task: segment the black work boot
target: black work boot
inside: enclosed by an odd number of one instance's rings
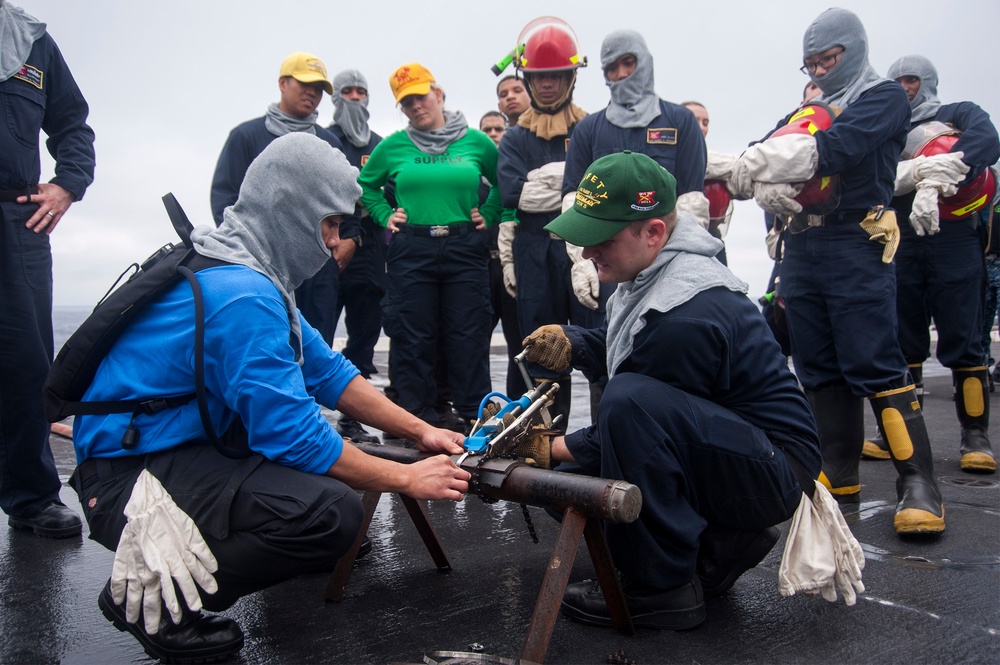
[[[244,644],[244,636],[237,622],[222,616],[195,612],[184,607],[180,624],[174,624],[166,607],[162,607],[158,630],[154,635],[146,632],[142,615],[136,623],[128,623],[124,606],[115,604],[111,593],[109,580],[98,597],[98,604],[104,615],[118,630],[130,632],[139,642],[149,656],[164,663],[209,663],[225,659],[241,650]],[[183,596],[179,596],[180,603],[184,604]]]
[[[15,529],[33,530],[36,535],[48,538],[67,538],[80,535],[82,531],[82,522],[79,515],[60,501],[56,500],[45,504],[32,515],[24,516],[9,515],[8,520],[9,526]]]
[[[339,434],[345,439],[349,439],[353,442],[358,443],[381,443],[380,438],[376,435],[367,432],[359,422],[345,415],[341,415],[336,428]]]
[[[875,460],[887,460],[891,459],[887,443],[877,431],[875,436],[865,440],[862,451],[862,459]],[[920,406],[923,407],[924,403],[924,385],[922,375],[922,363],[908,365],[911,378],[914,384]]]
[[[847,385],[839,385],[806,392],[817,424],[823,461],[822,470],[818,479],[830,492],[839,504],[852,506],[860,504],[860,491],[859,462],[864,439],[864,419],[863,398],[855,396]]]
[[[623,580],[622,589],[634,626],[640,627],[681,631],[695,628],[705,621],[706,615],[704,599],[699,580],[696,575],[690,582],[673,589],[659,590]],[[567,617],[585,624],[608,627],[613,625],[608,607],[599,583],[594,579],[567,585],[562,603],[562,611]]]
[[[953,370],[953,379],[956,389],[956,409],[961,426],[960,465],[963,471],[979,473],[996,473],[996,461],[988,435],[989,419],[988,367],[984,367],[965,368]]]
[[[886,391],[873,395],[869,399],[883,437],[888,443],[891,456],[898,474],[897,483],[897,507],[893,523],[898,534],[938,534],[945,530],[944,509],[941,494],[934,476],[932,456],[928,435],[919,402],[913,384],[902,388]]]

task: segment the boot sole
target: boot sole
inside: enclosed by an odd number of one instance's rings
[[[632,621],[635,627],[678,631],[691,630],[702,624],[706,618],[706,610],[704,604],[692,608],[681,610],[656,612],[631,615]],[[591,614],[565,604],[561,605],[563,613],[569,618],[580,623],[603,627],[612,627],[613,625],[610,617]]]
[[[98,599],[98,605],[106,619],[110,621],[120,632],[129,632],[140,644],[147,655],[165,664],[192,665],[217,662],[226,659],[240,651],[244,645],[244,640],[242,636],[237,644],[194,650],[187,650],[183,652],[168,651],[151,643],[143,628],[136,624],[131,624],[127,622],[117,606],[110,602],[102,591]]]
[[[11,528],[22,530],[32,530],[38,536],[47,538],[58,539],[68,538],[82,534],[82,523],[61,528],[48,528],[36,526],[29,520],[25,520],[9,516],[8,523]]]
[[[928,511],[914,508],[903,509],[895,514],[894,521],[895,531],[900,535],[925,534],[936,534],[945,531],[944,509],[942,506],[942,515],[939,517]]]
[[[996,473],[996,459],[987,454],[978,452],[964,454],[961,459],[960,466],[963,471],[986,473]]]
[[[881,448],[875,444],[865,439],[861,455],[862,459],[875,460],[889,460],[890,456],[889,452]]]

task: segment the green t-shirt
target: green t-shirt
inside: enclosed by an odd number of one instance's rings
[[[471,210],[478,207],[488,226],[498,223],[502,211],[496,174],[498,152],[492,140],[484,133],[471,127],[463,137],[453,142],[443,154],[434,156],[421,152],[412,142],[405,131],[398,131],[379,142],[362,168],[359,179],[362,190],[361,202],[379,225],[385,227],[393,211],[384,198],[382,188],[390,178],[394,179],[396,204],[406,212],[408,225],[441,225],[471,222]],[[479,190],[483,176],[491,184],[489,195],[484,205],[479,205]]]

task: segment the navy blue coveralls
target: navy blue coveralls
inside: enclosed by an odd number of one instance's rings
[[[983,365],[984,353],[981,334],[986,281],[985,258],[977,227],[979,217],[977,213],[960,220],[940,219],[940,231],[933,235],[917,236],[908,222],[915,192],[893,199],[901,231],[900,246],[896,256],[897,299],[896,304],[899,327],[899,343],[907,364],[922,364],[930,355],[930,324],[933,317],[938,336],[936,355],[941,364],[950,369],[969,368]],[[964,152],[962,161],[971,168],[964,182],[969,182],[1000,158],[1000,142],[997,131],[986,112],[970,101],[941,106],[935,117],[926,120],[946,123],[963,132],[950,152]]]
[[[0,313],[0,505],[7,514],[20,517],[32,515],[45,504],[58,499],[60,482],[48,441],[49,426],[43,410],[41,391],[53,356],[52,303],[52,260],[48,233],[35,233],[24,225],[38,209],[37,204],[16,204],[16,197],[35,191],[40,177],[40,130],[48,134],[47,147],[55,162],[55,176],[50,182],[68,190],[78,202],[93,179],[95,163],[94,132],[86,123],[89,108],[55,42],[46,32],[35,42],[22,70],[0,83],[0,195]]]
[[[708,524],[743,530],[759,530],[788,519],[798,507],[802,491],[792,464],[814,479],[821,465],[818,437],[810,408],[760,312],[743,294],[715,287],[666,312],[647,311],[645,326],[633,339],[633,349],[606,385],[595,424],[566,436],[566,443],[577,464],[561,464],[557,469],[629,481],[642,489],[643,503],[639,518],[632,524],[607,524],[608,541],[616,567],[631,581],[666,590],[689,582],[694,577],[700,535]],[[565,330],[573,346],[573,365],[593,379],[606,372],[606,330],[566,326]]]
[[[375,346],[381,333],[381,302],[386,290],[386,249],[385,230],[374,223],[367,214],[362,215],[360,203],[355,213],[360,220],[360,232],[354,237],[357,247],[353,257],[348,265],[339,276],[339,288],[334,320],[338,322],[342,311],[346,311],[345,322],[347,341],[342,354],[355,365],[366,379],[377,372],[373,359]],[[372,132],[368,145],[362,148],[353,145],[339,126],[331,125],[328,130],[341,142],[342,149],[350,164],[360,169],[382,137]]]
[[[840,174],[841,192],[838,208],[824,217],[824,224],[799,233],[784,232],[784,250],[780,267],[781,291],[785,304],[796,374],[805,389],[811,391],[846,384],[856,398],[907,386],[907,367],[897,341],[895,266],[881,262],[884,246],[872,241],[860,224],[870,207],[891,203],[898,158],[903,148],[909,128],[910,106],[900,84],[886,81],[866,91],[839,115],[829,129],[815,134],[819,157],[816,176]],[[900,227],[909,224],[900,218]]]
[[[252,161],[277,137],[266,129],[264,116],[242,123],[232,130],[220,154],[213,178],[210,195],[212,212],[216,225],[222,224],[224,209],[236,203],[247,169]],[[339,286],[339,270],[336,262],[331,259],[315,276],[307,280],[295,290],[296,305],[305,318],[317,329],[328,344],[332,344],[338,321],[336,314]],[[341,239],[356,238],[361,231],[356,217],[345,218],[340,227]],[[316,136],[326,141],[333,147],[344,153],[342,142],[328,130],[316,125]]]

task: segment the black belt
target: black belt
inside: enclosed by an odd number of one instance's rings
[[[77,467],[74,473],[78,478],[81,486],[88,484],[103,474],[111,475],[130,471],[144,464],[145,455],[130,455],[130,456],[111,458],[92,458],[85,461]]]
[[[28,196],[38,193],[37,185],[31,185],[20,189],[0,189],[0,202],[16,202],[17,198],[24,196]]]
[[[444,225],[424,225],[404,224],[399,227],[400,231],[414,235],[439,238],[444,237],[464,235],[476,231],[476,224],[472,222],[466,223],[459,223]]]

